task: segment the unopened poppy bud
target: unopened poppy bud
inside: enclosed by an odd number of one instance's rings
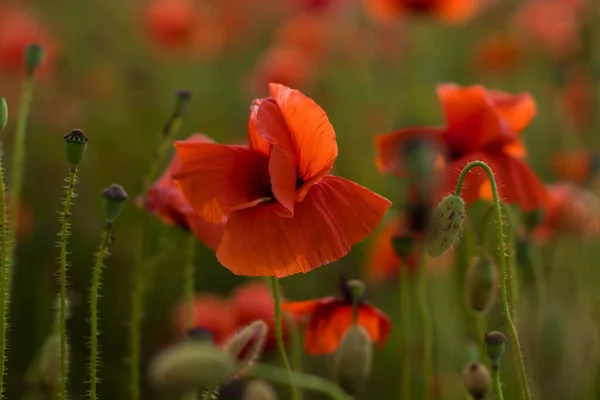
[[[44,61],[44,48],[40,45],[35,43],[29,45],[25,51],[25,67],[28,75],[32,75],[37,69]]]
[[[258,320],[253,322],[232,336],[231,336],[222,349],[238,362],[237,371],[238,374],[243,372],[254,364],[259,359],[262,354],[268,330],[267,324],[262,320]]]
[[[68,133],[63,137],[65,141],[67,158],[70,165],[72,166],[76,166],[80,164],[85,154],[87,147],[87,143],[89,140],[82,130],[76,129]]]
[[[475,362],[469,364],[463,373],[463,383],[469,394],[476,400],[484,399],[491,385],[491,378],[488,369],[482,364]]]
[[[53,333],[46,340],[43,347],[40,359],[39,370],[39,375],[45,384],[51,387],[59,386],[61,374],[60,362],[61,358],[61,336],[57,333]],[[66,351],[67,349],[66,360],[68,369],[69,358],[70,360],[69,352],[70,348],[68,342],[67,343]]]
[[[7,103],[5,98],[0,98],[0,133],[6,127],[8,120],[8,108]]]
[[[465,287],[467,307],[471,310],[478,313],[485,313],[493,303],[496,291],[497,273],[492,259],[488,257],[482,258],[475,258],[471,263],[466,273],[466,283]]]
[[[503,356],[505,350],[505,346],[506,338],[504,334],[500,332],[496,331],[486,332],[484,341],[486,345],[485,349],[486,351],[486,355],[491,359],[492,363],[492,367],[496,369],[499,368],[500,362]]]
[[[116,220],[121,213],[124,203],[128,198],[127,194],[123,188],[123,187],[117,184],[113,184],[104,189],[102,193],[103,197],[103,208],[105,216],[107,222],[112,223]]]
[[[236,362],[228,353],[208,343],[197,341],[186,341],[168,348],[156,356],[152,361],[149,368],[150,378],[157,387],[174,390],[184,393],[192,392],[204,387],[212,387],[228,382],[236,371]]]
[[[266,381],[257,379],[249,382],[245,388],[243,400],[277,400],[278,398],[276,393],[270,384]]]
[[[459,196],[453,194],[444,198],[438,205],[434,211],[429,223],[428,229],[425,238],[425,248],[428,254],[432,257],[439,257],[454,246],[459,239],[463,229],[463,222],[466,212],[464,200]]]
[[[373,344],[369,334],[362,326],[355,324],[347,329],[334,356],[334,379],[348,394],[353,395],[360,391],[371,374],[373,355]]]
[[[394,235],[391,240],[392,247],[396,255],[402,260],[404,260],[412,254],[414,250],[414,239],[407,235]]]

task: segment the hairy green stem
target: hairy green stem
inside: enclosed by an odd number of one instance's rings
[[[517,330],[511,315],[507,283],[510,278],[511,271],[508,270],[506,257],[499,257],[501,276],[500,283],[500,287],[503,309],[511,340],[514,347],[521,387],[521,394],[523,399],[531,400],[531,393],[529,388],[523,354],[519,340]],[[479,167],[483,169],[486,173],[490,182],[495,210],[497,244],[500,252],[504,250],[504,236],[502,220],[502,213],[497,186],[492,170],[487,164],[481,161],[473,161],[464,167],[458,179],[456,188],[455,195],[460,196],[465,178],[472,168]]]
[[[99,333],[98,324],[98,303],[102,272],[104,259],[109,255],[108,250],[113,224],[108,222],[104,229],[99,249],[96,255],[96,260],[92,272],[93,276],[90,297],[90,302],[91,334],[90,343],[91,347],[90,352],[90,387],[89,398],[93,400],[97,399],[97,377],[99,360],[98,337]]]
[[[433,323],[431,313],[429,306],[428,287],[428,282],[427,259],[426,255],[423,251],[419,268],[418,296],[420,312],[422,321],[423,335],[423,395],[423,399],[427,400],[431,398],[431,381],[433,373],[433,347],[434,343],[433,330]]]
[[[297,386],[309,390],[318,391],[327,395],[331,398],[337,400],[349,400],[351,399],[340,387],[329,381],[320,377],[297,372],[291,372],[279,367],[261,364],[258,364],[248,371],[248,374],[254,378],[258,378],[280,383],[288,383],[293,387]]]
[[[500,377],[500,372],[499,367],[493,367],[492,370],[493,386],[496,399],[497,400],[504,400],[503,392],[502,389],[502,385]]]
[[[292,371],[290,363],[287,356],[282,332],[281,319],[281,301],[278,281],[277,277],[271,277],[272,289],[274,301],[274,306],[275,310],[274,323],[275,332],[278,348],[285,368],[288,372],[291,391],[293,400],[298,400],[299,396],[291,377],[292,375]]]
[[[8,324],[7,317],[10,299],[9,291],[10,287],[9,266],[12,260],[9,257],[9,248],[11,244],[9,240],[10,233],[9,232],[10,226],[8,225],[6,207],[6,189],[4,179],[4,172],[1,158],[2,154],[2,150],[0,148],[0,247],[0,318],[0,396],[4,395],[4,381],[6,354],[7,347],[6,338],[7,328]]]
[[[78,168],[72,165],[67,181],[66,192],[64,203],[64,208],[61,217],[60,248],[60,298],[59,321],[60,345],[60,381],[59,400],[67,400],[67,377],[68,373],[67,346],[67,334],[66,330],[67,308],[67,247],[69,232],[72,201],[75,196],[75,186],[77,182],[77,174]]]
[[[399,291],[400,297],[400,319],[403,333],[402,366],[401,391],[403,399],[411,399],[411,372],[412,370],[410,352],[411,345],[410,316],[410,285],[407,266],[402,269],[401,265],[401,271],[399,275],[400,285]]]

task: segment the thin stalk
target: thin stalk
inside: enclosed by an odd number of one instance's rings
[[[337,400],[349,400],[351,399],[340,387],[329,381],[320,377],[297,372],[291,372],[279,367],[261,364],[258,364],[248,371],[248,374],[254,378],[263,379],[280,383],[288,383],[293,387],[297,386],[306,389],[320,392],[327,395],[331,398]]]
[[[295,322],[294,318],[288,313],[284,313],[283,316],[289,333],[291,346],[291,366],[293,371],[301,371],[302,367],[302,346],[301,339],[297,324]]]
[[[485,359],[485,339],[486,327],[485,314],[477,312],[474,315],[476,327],[477,341],[478,342],[479,354],[478,353],[479,362],[484,363]]]
[[[492,370],[493,386],[496,399],[497,400],[504,400],[503,392],[502,389],[502,385],[500,377],[500,372],[499,368],[495,367]]]
[[[433,373],[433,338],[433,323],[429,306],[428,289],[428,273],[426,263],[427,258],[424,252],[421,257],[421,262],[419,268],[418,298],[423,330],[423,373],[424,389],[423,398],[427,400],[431,398],[431,380]]]
[[[184,293],[186,304],[186,316],[187,320],[186,325],[188,330],[194,328],[195,306],[194,271],[195,253],[195,249],[197,242],[196,238],[192,235],[189,235],[186,247],[184,266]]]
[[[9,259],[9,250],[11,243],[9,242],[10,230],[7,219],[6,204],[6,188],[4,180],[4,172],[1,158],[2,154],[2,150],[0,148],[0,247],[0,318],[0,396],[4,395],[4,382],[6,355],[7,344],[6,341],[6,335],[8,324],[7,318],[10,299],[9,289],[10,285],[9,267],[12,260]]]
[[[523,355],[516,327],[511,316],[507,283],[510,278],[510,272],[507,266],[507,261],[505,257],[499,257],[501,275],[500,284],[501,298],[506,322],[509,328],[509,333],[514,347],[521,387],[521,394],[523,399],[531,400],[531,394],[528,383]],[[497,237],[497,245],[501,252],[504,247],[504,236],[502,220],[502,212],[496,182],[491,168],[485,163],[481,161],[473,161],[464,167],[458,179],[456,188],[455,195],[460,196],[465,178],[467,174],[472,168],[479,167],[483,169],[486,173],[490,182],[495,210]]]
[[[277,277],[271,277],[272,291],[273,293],[275,313],[274,322],[276,339],[282,361],[286,370],[288,371],[288,381],[289,381],[293,399],[298,400],[299,396],[293,381],[292,378],[292,371],[290,363],[287,356],[282,332],[281,321],[281,302],[278,279]]]
[[[400,317],[403,334],[402,369],[401,387],[402,399],[411,399],[411,363],[410,350],[411,346],[410,315],[410,285],[408,273],[408,268],[403,268],[399,276],[400,282]]]
[[[99,334],[98,323],[98,305],[99,293],[101,282],[101,277],[104,259],[109,255],[108,250],[113,224],[111,223],[106,223],[102,236],[101,242],[96,256],[96,260],[93,269],[92,276],[92,284],[90,298],[90,315],[91,337],[90,341],[91,345],[90,354],[90,387],[89,398],[93,400],[97,399],[97,387],[98,379],[97,379],[99,359],[98,338]]]
[[[69,177],[67,179],[68,184],[65,188],[66,192],[63,211],[61,215],[60,250],[60,297],[59,320],[60,346],[60,381],[59,400],[67,400],[67,377],[68,373],[67,358],[67,334],[66,329],[67,307],[67,269],[68,265],[67,258],[67,245],[69,233],[71,211],[72,201],[75,195],[75,186],[77,182],[77,174],[78,168],[75,166],[71,166]]]

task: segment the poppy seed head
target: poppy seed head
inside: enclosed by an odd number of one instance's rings
[[[476,400],[484,399],[491,385],[491,377],[487,368],[482,364],[475,362],[469,364],[463,373],[463,383],[469,394]]]
[[[366,285],[362,281],[355,279],[343,282],[345,283],[342,286],[342,292],[345,300],[349,303],[355,304],[359,304],[363,302],[365,297],[366,291]]]
[[[27,46],[24,58],[24,62],[26,69],[28,75],[32,76],[39,66],[43,63],[45,54],[44,53],[44,48],[38,44],[34,43]]]
[[[108,223],[113,223],[118,217],[121,213],[123,208],[124,203],[128,198],[127,194],[121,185],[113,184],[103,190],[102,194],[103,196],[103,207],[105,216]]]
[[[83,131],[79,129],[74,129],[68,133],[63,136],[64,139],[69,142],[80,143],[87,143],[90,139],[85,135]]]
[[[112,184],[102,191],[103,197],[109,200],[124,201],[128,199],[128,196],[124,189],[121,185],[116,184]]]
[[[506,342],[506,338],[504,334],[498,331],[490,331],[485,334],[485,343],[489,345],[496,345],[503,344]]]
[[[373,343],[369,334],[362,326],[356,324],[349,327],[346,331],[334,356],[334,371],[335,381],[349,394],[353,395],[360,391],[371,374],[373,358]]]

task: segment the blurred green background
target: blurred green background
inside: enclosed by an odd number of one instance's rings
[[[81,168],[70,241],[70,287],[74,301],[69,327],[72,349],[70,392],[73,399],[85,398],[88,349],[87,297],[94,254],[103,227],[100,191],[110,183],[122,183],[131,198],[117,223],[111,257],[107,260],[100,303],[102,360],[100,394],[103,399],[127,399],[127,342],[134,234],[140,217],[134,201],[152,159],[158,136],[172,109],[176,89],[187,89],[193,98],[179,138],[201,131],[222,143],[244,143],[250,100],[265,95],[268,81],[278,81],[303,91],[325,109],[337,133],[339,155],[333,173],[351,179],[392,200],[397,210],[404,204],[406,183],[378,173],[374,161],[373,135],[404,127],[442,124],[441,112],[434,86],[439,83],[478,84],[508,92],[531,92],[538,105],[537,117],[523,135],[531,167],[548,183],[559,179],[552,167],[553,156],[566,150],[598,149],[597,97],[600,32],[595,1],[542,0],[573,8],[573,13],[535,13],[535,18],[523,16],[533,1],[481,1],[477,14],[459,24],[449,24],[435,15],[403,13],[384,25],[368,18],[361,1],[243,0],[182,1],[194,12],[191,23],[165,10],[152,12],[152,1],[121,0],[0,1],[0,96],[7,97],[12,120],[2,137],[6,167],[9,161],[22,74],[4,65],[14,56],[5,40],[8,9],[18,9],[41,30],[23,29],[23,41],[46,39],[55,45],[47,70],[37,78],[27,140],[26,171],[22,207],[27,213],[19,239],[10,322],[7,399],[23,398],[25,373],[51,330],[57,285],[57,238],[63,181],[68,172],[62,136],[73,128],[83,129],[90,139],[87,156]],[[600,281],[595,265],[599,253],[597,238],[556,236],[551,243],[535,246],[536,261],[546,272],[549,311],[542,316],[537,306],[535,284],[526,271],[519,271],[521,290],[518,319],[537,399],[597,399],[599,298],[597,286]],[[474,324],[463,303],[462,284],[470,240],[464,240],[456,250],[452,268],[431,274],[431,310],[434,316],[436,379],[444,390],[439,399],[464,399],[460,378],[474,337]],[[175,337],[172,312],[182,296],[182,249],[187,235],[152,218],[149,249],[166,251],[147,299],[143,334],[144,364]],[[421,338],[419,317],[415,306],[409,327],[400,326],[396,278],[370,285],[369,300],[388,314],[394,322],[391,338],[376,354],[374,369],[366,391],[356,399],[398,399],[402,331],[410,328],[416,388],[421,384]],[[365,256],[371,240],[367,239],[342,260],[309,273],[282,280],[286,298],[300,300],[332,295],[336,291],[339,271],[352,278],[365,275]],[[198,244],[196,291],[226,294],[244,280],[218,264],[213,253]],[[503,370],[507,399],[517,395],[516,371],[509,354]],[[330,359],[304,356],[305,370],[329,377]],[[558,49],[536,26],[565,31],[551,33],[562,38],[571,30],[576,41]],[[278,59],[267,58],[274,49],[303,50],[302,56]],[[490,312],[489,327],[505,329],[499,307]],[[166,398],[149,386],[144,372],[143,400]],[[484,206],[474,207],[469,222],[478,229]],[[10,28],[18,37],[21,33],[18,23]],[[286,387],[281,387],[282,399],[288,396]],[[277,355],[265,355],[278,363]]]

